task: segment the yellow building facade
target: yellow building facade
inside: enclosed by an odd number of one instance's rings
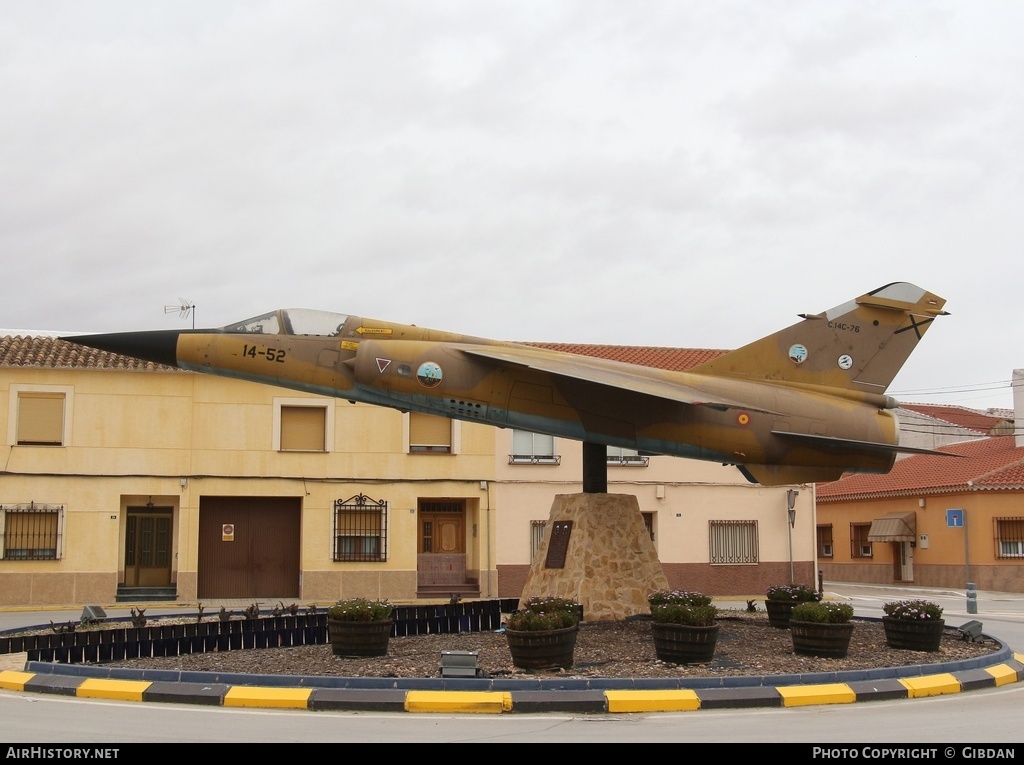
[[[247,382],[174,370],[96,352],[71,352],[56,338],[7,337],[0,344],[0,431],[6,435],[0,467],[0,605],[15,606],[169,600],[209,604],[242,599],[269,607],[278,603],[326,604],[347,596],[385,597],[397,602],[519,595],[555,495],[581,491],[581,444],[311,395]],[[769,584],[815,579],[813,487],[765,487],[747,484],[736,469],[684,459],[609,453],[609,492],[636,494],[671,586],[723,595],[759,596]]]

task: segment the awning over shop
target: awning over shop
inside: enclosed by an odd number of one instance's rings
[[[868,535],[868,540],[872,542],[916,542],[916,511],[902,513],[892,513],[873,520]]]

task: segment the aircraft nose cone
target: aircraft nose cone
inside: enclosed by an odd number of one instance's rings
[[[178,366],[177,361],[177,341],[182,332],[177,330],[158,330],[153,331],[67,336],[60,339],[80,345],[129,357],[174,367]]]

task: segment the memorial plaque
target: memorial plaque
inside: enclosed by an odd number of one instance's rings
[[[544,567],[552,569],[561,569],[565,567],[568,546],[573,523],[572,521],[556,521],[553,525]]]

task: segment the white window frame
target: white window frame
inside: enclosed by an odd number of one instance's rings
[[[74,403],[74,390],[73,386],[10,384],[9,389],[8,425],[7,446],[18,446],[18,423],[21,394],[62,394],[64,398],[64,405],[62,429],[62,441],[61,445],[44,446],[39,448],[55,448],[66,447],[71,444],[71,424],[73,419]],[[35,448],[22,445],[18,448]]]
[[[1024,541],[1014,540],[1007,541],[1005,540],[1000,540],[1000,557],[1005,558],[1024,558]]]
[[[560,457],[556,449],[556,439],[552,436],[537,433],[523,429],[513,429],[510,434],[511,444],[509,455],[509,464],[537,464],[556,465],[560,463]],[[526,436],[530,437],[531,444],[529,449],[523,448],[522,442],[526,440]],[[547,438],[550,440],[550,454],[537,453],[546,451]],[[538,440],[540,443],[540,449],[538,449]]]
[[[641,456],[636,449],[621,447],[608,446],[606,459],[608,466],[639,467],[647,467],[649,463],[649,457]]]

